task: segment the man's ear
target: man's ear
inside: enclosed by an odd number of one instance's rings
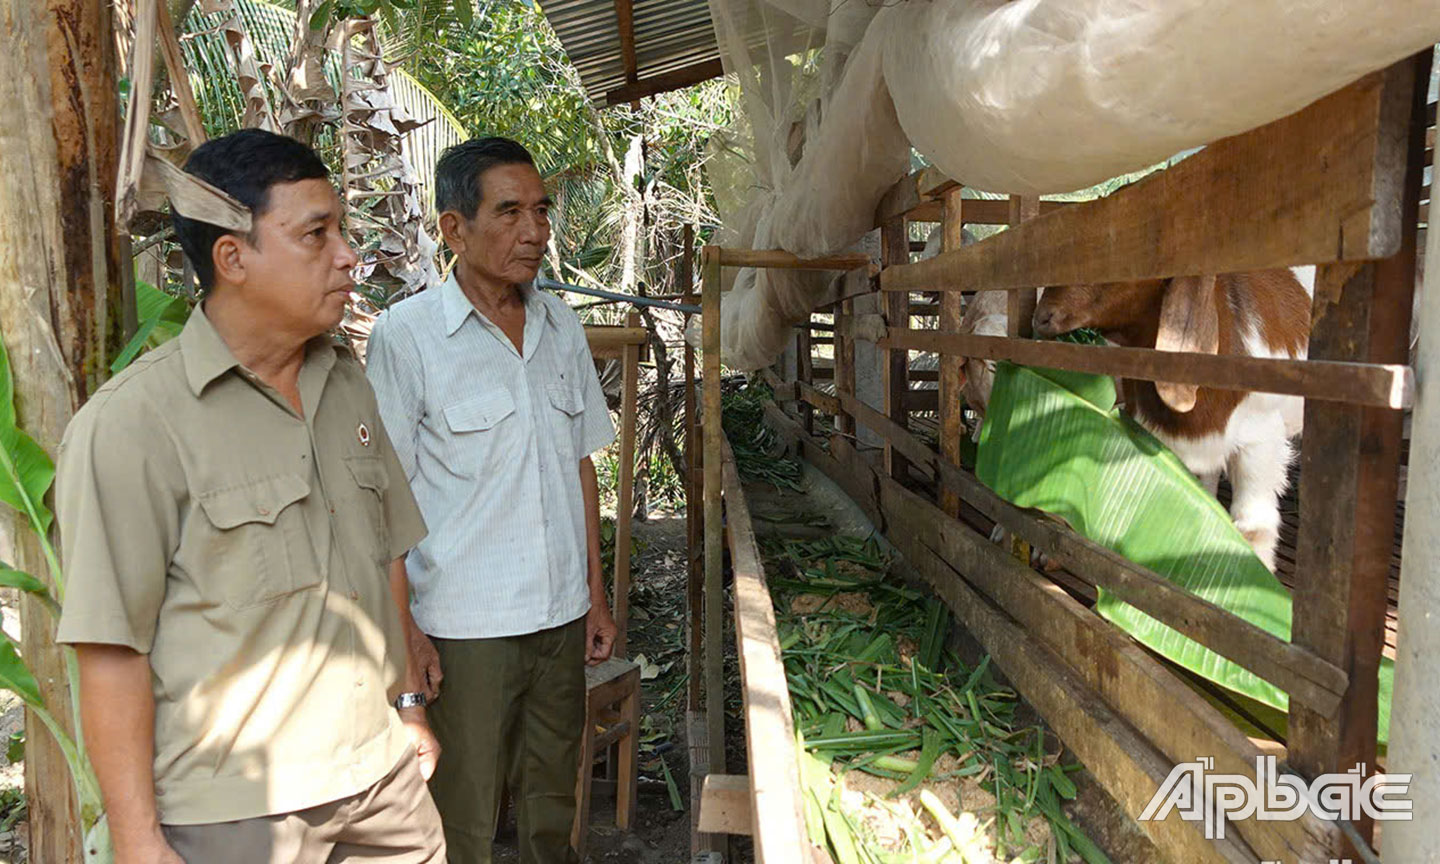
[[[245,282],[245,268],[242,256],[244,240],[236,235],[227,233],[220,236],[212,246],[212,262],[214,270],[215,280],[233,284]]]
[[[440,215],[438,222],[443,238],[451,250],[457,255],[462,254],[465,248],[465,240],[463,233],[464,219],[455,211],[448,210]]]

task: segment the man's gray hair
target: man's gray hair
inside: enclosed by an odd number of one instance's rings
[[[435,182],[436,213],[458,212],[466,221],[475,217],[482,199],[482,179],[485,172],[496,166],[511,164],[535,164],[532,156],[524,146],[508,138],[494,136],[474,139],[446,148],[437,163]]]

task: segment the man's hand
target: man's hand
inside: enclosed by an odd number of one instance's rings
[[[613,619],[607,603],[603,598],[592,599],[592,604],[586,618],[586,631],[587,665],[594,666],[608,659],[611,655],[618,629]]]
[[[426,696],[427,703],[438,699],[443,673],[438,653],[429,637],[415,625],[408,628],[408,641],[412,661],[419,679],[418,683],[421,690]]]
[[[428,782],[435,770],[441,751],[440,745],[429,726],[424,709],[420,707],[399,709],[398,713],[416,751],[420,770],[423,778]]]

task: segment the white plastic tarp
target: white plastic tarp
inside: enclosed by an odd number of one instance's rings
[[[746,115],[739,148],[747,165],[729,167],[749,206],[728,215],[722,242],[750,241],[755,248],[781,248],[804,256],[842,252],[872,226],[873,212],[885,190],[909,168],[911,145],[947,175],[969,186],[1001,193],[1039,194],[1069,191],[1154,164],[1179,151],[1241,132],[1284,116],[1368,73],[1415,53],[1440,40],[1440,0],[911,0],[882,8],[873,0],[710,0],[727,70],[739,74]],[[765,365],[784,347],[788,329],[814,307],[824,279],[771,273],[741,275],[724,301],[722,340],[726,363],[745,370]]]

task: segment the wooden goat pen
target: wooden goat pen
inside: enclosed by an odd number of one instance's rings
[[[1065,205],[1031,199],[984,201],[961,197],[959,184],[925,170],[898,183],[876,211],[882,250],[877,293],[849,296],[832,306],[833,325],[801,324],[795,381],[767,372],[779,404],[766,408],[772,427],[845,490],[921,574],[1124,810],[1137,818],[1175,765],[1211,756],[1214,772],[1256,776],[1256,757],[1279,752],[1287,769],[1310,779],[1360,766],[1376,771],[1378,672],[1385,641],[1405,409],[1415,392],[1408,354],[1422,170],[1434,108],[1426,104],[1431,58],[1428,52],[1360,80],[1289,117],[1222,141],[1102,199]],[[1305,398],[1291,640],[1280,639],[1055,522],[1009,504],[960,467],[962,360],[966,356],[1134,378],[1297,395]],[[1308,360],[1275,360],[1036,342],[1026,338],[1038,287],[1244,271],[1317,264]],[[1252,739],[1166,665],[1065,590],[1079,584],[1107,591],[1285,691],[1290,697],[1288,736],[1282,745]],[[1163,856],[1173,861],[1376,861],[1371,822],[1239,819],[1217,840],[1174,812],[1143,827]],[[962,291],[1008,290],[1010,331],[1004,339],[959,333]],[[720,266],[775,266],[784,254],[704,250],[707,324],[718,312]],[[940,221],[942,254],[912,264],[908,223]],[[706,361],[707,417],[719,415],[718,327],[707,327]],[[939,353],[938,392],[911,390],[913,351]],[[878,353],[881,385],[857,396],[857,348]],[[714,517],[707,509],[707,556],[713,547],[718,592],[720,465],[716,466]],[[1032,545],[1071,574],[1064,584],[1028,566]],[[939,412],[936,450],[915,435],[915,411]],[[1003,223],[1010,229],[962,248],[961,225]],[[989,525],[1002,525],[1024,548],[1004,550],[985,535]],[[816,336],[833,340],[829,370],[813,361]],[[865,267],[867,263],[842,257],[807,262],[816,268]],[[722,447],[718,422],[706,424],[707,457]],[[821,435],[816,414],[832,417],[834,434]],[[935,330],[911,326],[916,315],[934,316]]]

